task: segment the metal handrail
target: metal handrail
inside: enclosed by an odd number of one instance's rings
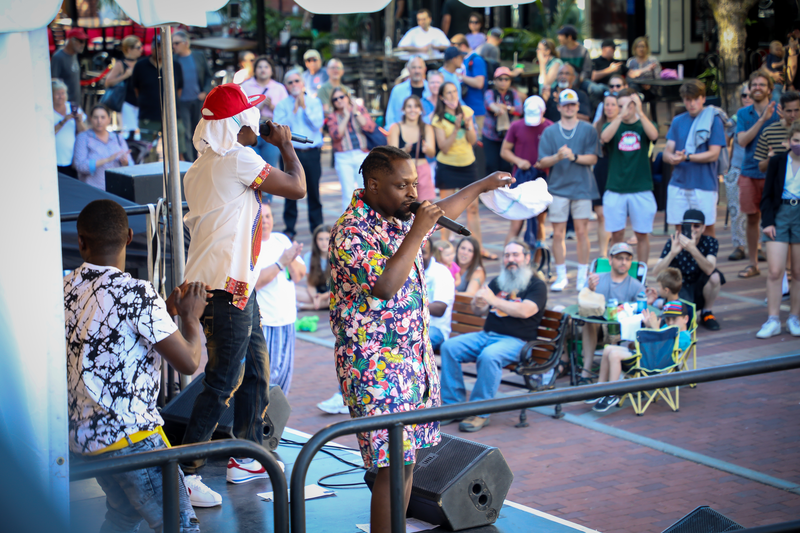
[[[70,481],[73,481],[129,471],[161,466],[163,483],[163,531],[167,533],[180,532],[178,480],[178,463],[203,458],[218,456],[236,456],[252,458],[260,462],[266,470],[272,483],[274,500],[274,532],[279,533],[289,533],[289,506],[287,482],[284,474],[276,459],[262,447],[251,441],[232,439],[228,440],[179,446],[82,463],[70,467]]]
[[[128,216],[137,215],[149,214],[149,205],[155,205],[153,204],[149,204],[147,205],[139,205],[124,207],[123,208]],[[81,212],[69,212],[61,214],[61,223],[76,221]],[[188,205],[186,201],[182,202],[182,207],[185,212],[188,208]],[[167,207],[171,207],[171,202]]]
[[[449,405],[440,407],[351,420],[329,425],[311,437],[302,448],[292,468],[291,481],[291,533],[306,533],[304,486],[309,467],[314,457],[327,442],[345,435],[382,429],[389,429],[389,457],[402,457],[402,429],[405,425],[426,423],[438,420],[458,418],[566,403],[612,395],[618,395],[647,390],[714,381],[800,368],[800,354],[792,355],[689,371],[684,371],[661,375],[529,394],[512,397]],[[391,461],[390,468],[391,525],[393,533],[405,532],[404,498],[403,461]]]

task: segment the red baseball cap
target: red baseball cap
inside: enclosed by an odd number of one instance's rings
[[[244,111],[257,105],[266,99],[266,95],[259,95],[247,96],[238,84],[232,83],[220,85],[211,90],[205,100],[201,112],[203,117],[207,120],[219,120],[232,117]]]
[[[88,36],[82,28],[78,27],[69,30],[66,34],[66,39],[75,38],[79,39],[84,40],[88,39]]]

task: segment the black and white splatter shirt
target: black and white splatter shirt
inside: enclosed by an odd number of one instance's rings
[[[69,443],[71,451],[84,454],[99,450],[128,435],[144,430],[152,430],[164,423],[156,407],[161,374],[161,359],[153,345],[177,331],[177,327],[167,312],[166,303],[155,291],[151,283],[136,279],[113,267],[85,263],[64,278],[64,296],[66,327],[68,378]]]

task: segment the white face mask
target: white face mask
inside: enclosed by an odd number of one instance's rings
[[[569,82],[567,81],[558,81],[557,86],[562,89],[570,88],[569,87]]]

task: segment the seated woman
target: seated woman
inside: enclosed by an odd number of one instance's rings
[[[684,352],[691,344],[691,337],[687,330],[689,319],[689,307],[678,300],[665,303],[663,309],[664,327],[659,328],[659,317],[645,309],[643,313],[645,326],[653,329],[662,329],[668,327],[675,326],[679,327],[679,349]],[[626,372],[635,366],[634,353],[625,346],[617,345],[606,345],[603,352],[598,383],[614,381],[619,379],[623,371]],[[611,407],[619,403],[619,396],[611,395],[599,398],[586,400],[587,404],[595,403],[593,410],[599,412],[607,411]]]
[[[302,310],[320,310],[329,308],[330,302],[329,282],[330,278],[330,266],[328,262],[328,250],[330,238],[331,227],[322,225],[317,227],[313,233],[311,250],[305,253],[304,260],[308,272],[307,279],[307,287],[298,287],[297,294],[297,307]]]
[[[107,107],[101,103],[93,107],[89,115],[91,129],[81,133],[76,137],[73,163],[78,172],[78,178],[83,182],[102,190],[106,189],[105,170],[134,164],[127,144],[120,133],[110,133],[107,129],[110,123],[110,113]]]
[[[461,273],[461,282],[456,287],[457,294],[469,296],[474,296],[477,292],[484,284],[486,280],[486,272],[483,266],[481,252],[480,243],[473,237],[464,237],[458,243],[456,247],[456,254],[455,263],[460,267]]]

